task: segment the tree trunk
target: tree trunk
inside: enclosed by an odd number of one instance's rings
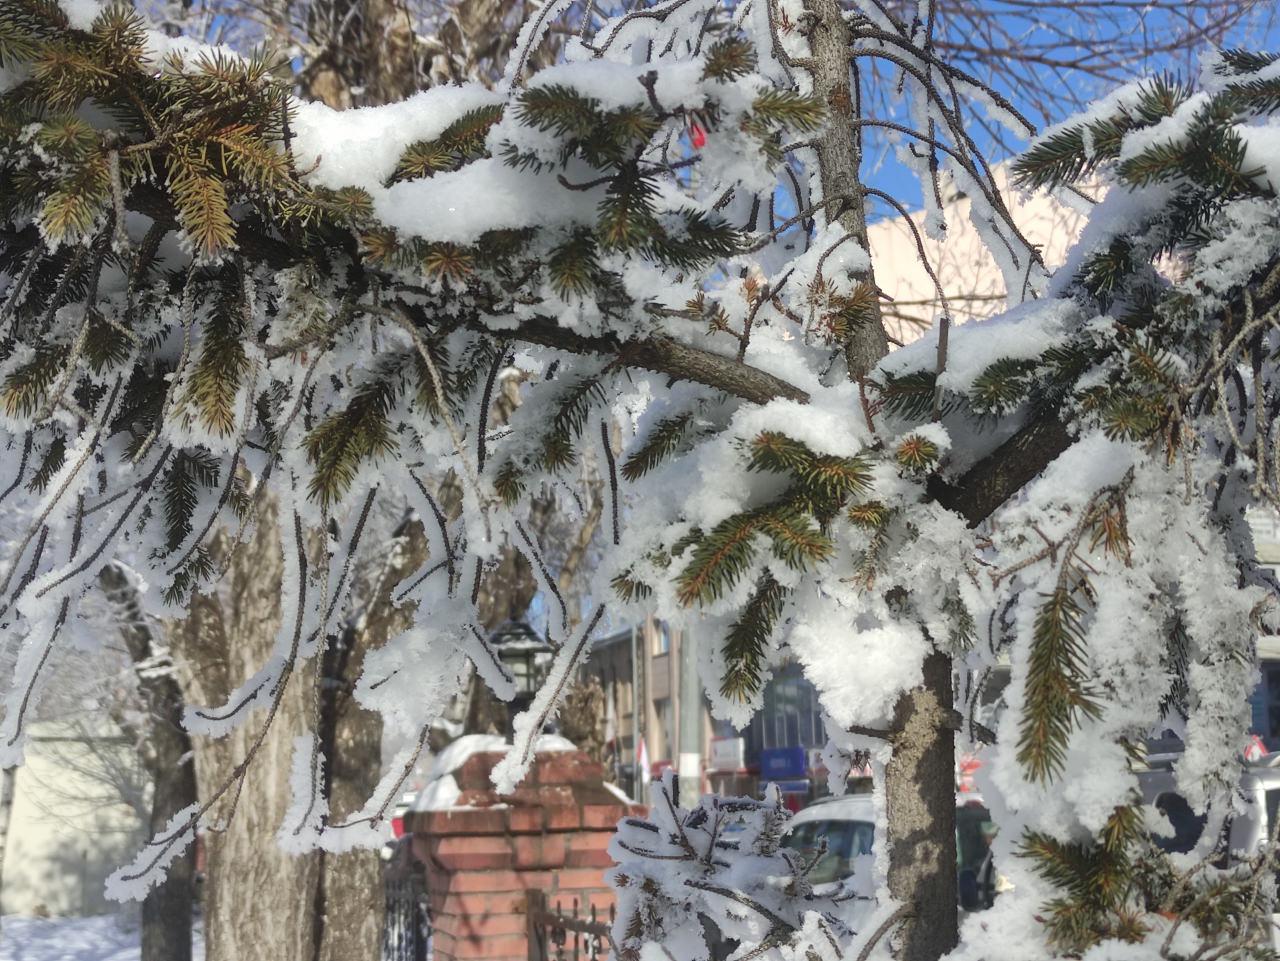
[[[814,16],[813,29],[809,38],[813,64],[811,69],[815,94],[829,111],[829,119],[822,135],[816,139],[815,145],[822,188],[826,220],[837,219],[846,232],[864,249],[868,248],[864,191],[860,176],[861,147],[854,123],[857,111],[857,90],[853,83],[850,61],[851,33],[838,0],[810,0],[807,8]],[[888,351],[888,341],[881,321],[877,297],[874,321],[854,326],[844,346],[849,377],[860,381]],[[850,272],[853,280],[874,286],[873,271],[869,265],[865,271]]]
[[[314,39],[323,39],[325,43],[316,60],[308,64],[301,77],[304,95],[336,109],[396,102],[406,98],[424,85],[417,69],[417,40],[408,7],[395,0],[326,0],[313,6],[310,15]],[[330,31],[339,28],[342,34],[334,36]]]
[[[295,737],[314,729],[319,703],[320,735],[330,759],[326,780],[332,817],[339,820],[363,804],[378,779],[381,765],[381,724],[377,716],[358,708],[349,694],[360,671],[369,634],[336,638],[319,664],[300,663],[288,681],[270,729],[244,775],[243,782],[212,815],[223,824],[204,835],[206,857],[205,930],[207,961],[362,961],[379,957],[384,899],[378,851],[365,849],[332,856],[319,851],[295,857],[281,850],[276,840],[291,799],[290,775]],[[254,539],[240,548],[218,596],[196,598],[186,619],[172,626],[173,646],[180,656],[190,703],[219,704],[268,657],[281,619],[282,558],[273,509],[264,508]],[[208,796],[243,764],[267,716],[259,709],[224,739],[194,738],[201,795]],[[386,629],[387,618],[369,618]],[[317,699],[317,682],[326,695]]]
[[[270,730],[245,773],[241,787],[232,790],[212,813],[210,825],[203,833],[205,864],[204,906],[206,961],[266,961],[278,958],[311,960],[314,934],[308,913],[318,865],[315,858],[295,858],[278,849],[276,835],[288,807],[293,738],[309,728],[308,671],[295,671],[286,686]],[[281,618],[280,599],[283,566],[273,507],[263,508],[254,538],[241,547],[219,594],[195,597],[187,617],[171,626],[172,645],[180,663],[189,704],[218,705],[268,657]],[[210,797],[245,758],[266,716],[258,709],[224,738],[193,737],[200,796]],[[224,538],[217,553],[227,549]]]
[[[935,961],[956,946],[958,926],[955,821],[955,776],[954,733],[947,725],[953,703],[951,657],[936,651],[925,658],[923,686],[901,697],[896,707],[892,756],[887,766],[885,789],[890,848],[889,891],[909,912],[898,933],[896,956],[903,961]]]
[[[956,877],[954,736],[948,723],[953,700],[950,656],[934,651],[925,660],[923,686],[902,696],[896,706],[892,738],[893,754],[886,771],[887,839],[890,846],[889,891],[905,910],[895,939],[899,961],[936,961],[957,944],[958,924]],[[846,232],[867,249],[864,190],[860,177],[861,151],[855,125],[859,109],[858,92],[850,61],[851,36],[839,0],[807,0],[814,24],[809,35],[814,91],[829,110],[829,122],[815,143],[827,219],[838,219]],[[877,302],[876,322],[854,326],[844,346],[849,377],[860,382],[889,349]],[[873,270],[852,273],[851,280],[874,286]]]
[[[120,633],[133,663],[147,728],[136,732],[142,763],[153,785],[148,825],[152,834],[161,833],[177,813],[198,802],[190,739],[182,725],[184,703],[167,648],[156,642],[154,630],[144,617],[125,575],[115,566],[104,569],[100,581],[107,596],[116,604],[120,616]],[[195,854],[189,848],[173,861],[162,882],[150,890],[142,903],[141,961],[190,961],[192,954],[192,929],[195,900]]]
[[[333,819],[340,820],[360,809],[377,785],[381,770],[382,717],[357,706],[352,696],[367,647],[354,631],[346,631],[328,647],[324,657],[319,740],[327,758],[324,787]],[[376,961],[381,940],[385,905],[381,863],[375,851],[357,850],[341,854],[318,852],[319,866],[312,917],[321,933],[317,937],[316,961],[354,961],[366,958]],[[327,923],[330,916],[343,918],[341,925]]]

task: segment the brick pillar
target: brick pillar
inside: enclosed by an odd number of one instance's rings
[[[481,753],[471,756],[454,775],[462,794],[450,810],[412,813],[406,816],[406,830],[413,833],[413,854],[425,863],[436,961],[528,961],[525,909],[526,892],[532,889],[544,892],[551,909],[559,903],[568,913],[576,901],[585,913],[594,905],[606,919],[614,897],[604,880],[604,872],[614,864],[605,851],[620,818],[644,810],[620,800],[603,786],[603,767],[579,751],[538,753],[524,782],[510,795],[496,794],[489,775],[502,753]]]

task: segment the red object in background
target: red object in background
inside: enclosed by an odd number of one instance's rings
[[[705,130],[696,122],[690,124],[689,132],[691,143],[695,149],[701,149],[706,145],[707,137]]]
[[[405,832],[404,827],[404,817],[402,816],[391,818],[391,824],[394,837],[398,839],[403,836]]]
[[[980,761],[972,755],[962,756],[959,765],[959,779],[958,790],[963,793],[975,791],[974,774],[981,765]]]
[[[1243,753],[1245,761],[1257,761],[1266,756],[1268,752],[1266,745],[1257,734],[1252,734],[1248,744]]]

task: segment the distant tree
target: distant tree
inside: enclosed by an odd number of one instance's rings
[[[606,711],[604,690],[599,679],[592,674],[576,678],[568,688],[564,701],[561,724],[562,734],[577,747],[585,752],[596,761],[603,761],[605,752],[604,724]]]

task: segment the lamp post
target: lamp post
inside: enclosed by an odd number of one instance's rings
[[[490,636],[490,642],[500,660],[513,678],[516,693],[508,703],[508,736],[514,731],[514,718],[529,707],[546,676],[555,649],[524,621],[510,621],[493,631]]]

